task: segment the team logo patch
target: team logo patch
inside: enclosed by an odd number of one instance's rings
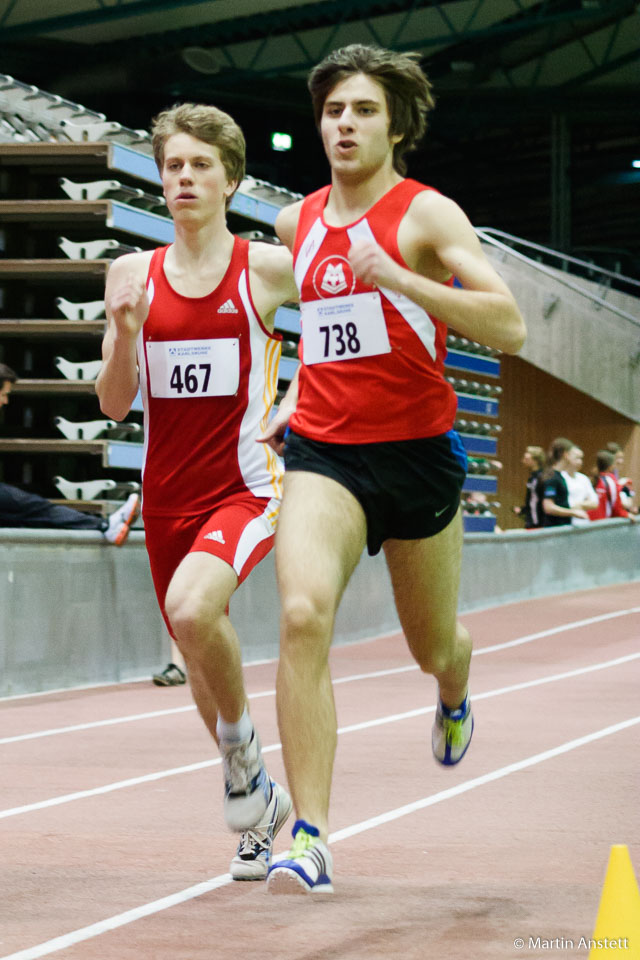
[[[217,530],[208,533],[204,535],[204,539],[208,539],[223,544],[226,542],[224,538],[223,534],[221,530]]]
[[[313,285],[318,298],[324,298],[352,293],[355,286],[355,277],[348,260],[344,257],[338,256],[332,256],[321,261],[316,268],[313,275]]]
[[[237,314],[239,312],[237,308],[233,302],[231,298],[228,298],[218,309],[218,314],[225,313],[233,313]]]

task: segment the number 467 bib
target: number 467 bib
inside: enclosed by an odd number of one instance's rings
[[[161,398],[181,398],[226,396],[235,394],[239,384],[239,340],[235,338],[173,341],[147,341],[146,348],[150,379],[151,396]]]
[[[353,295],[303,302],[301,307],[304,364],[309,365],[372,356],[391,352],[380,295],[377,291]]]

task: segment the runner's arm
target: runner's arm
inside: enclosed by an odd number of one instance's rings
[[[138,391],[139,381],[136,351],[136,340],[148,313],[149,306],[144,281],[145,274],[137,253],[119,258],[111,265],[107,279],[105,294],[105,306],[108,324],[102,345],[103,364],[96,381],[96,392],[99,398],[101,411],[117,421],[125,418]]]
[[[407,223],[402,225],[404,243],[418,261],[432,253],[443,269],[443,273],[454,274],[463,288],[454,288],[398,264],[376,243],[361,240],[352,246],[349,256],[353,269],[366,283],[391,289],[406,296],[433,316],[446,323],[462,335],[507,353],[517,353],[524,343],[526,332],[525,324],[512,294],[488,261],[472,226],[456,203],[434,192],[426,191],[415,198],[407,215]]]
[[[257,442],[266,443],[280,455],[284,453],[284,437],[291,415],[295,410],[297,403],[299,366],[280,404],[276,413],[261,436],[257,438]]]

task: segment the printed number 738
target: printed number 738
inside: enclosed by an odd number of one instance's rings
[[[336,323],[319,327],[319,331],[324,334],[325,338],[324,347],[324,357],[328,357],[330,353],[332,335],[333,333],[336,344],[334,351],[335,356],[342,356],[348,351],[353,354],[357,354],[361,350],[361,345],[357,335],[357,328],[354,322],[348,322],[343,328],[342,324]]]

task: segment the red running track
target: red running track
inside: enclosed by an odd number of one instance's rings
[[[473,744],[459,768],[441,769],[430,756],[430,735],[436,687],[414,667],[401,636],[388,636],[333,650],[332,663],[340,730],[332,803],[332,847],[336,869],[334,897],[273,897],[262,883],[233,883],[227,870],[236,842],[222,821],[222,779],[218,757],[193,708],[188,690],[133,683],[0,701],[0,834],[0,960],[34,960],[46,956],[75,960],[206,960],[264,955],[280,960],[374,960],[380,958],[475,960],[549,956],[535,942],[557,940],[562,956],[588,956],[578,940],[592,936],[611,844],[625,843],[639,875],[638,760],[640,749],[640,589],[633,583],[502,606],[462,617],[475,641],[471,688],[477,727]],[[247,666],[247,686],[271,774],[284,778],[274,707],[275,663]],[[277,853],[289,846],[286,827],[276,842]]]

